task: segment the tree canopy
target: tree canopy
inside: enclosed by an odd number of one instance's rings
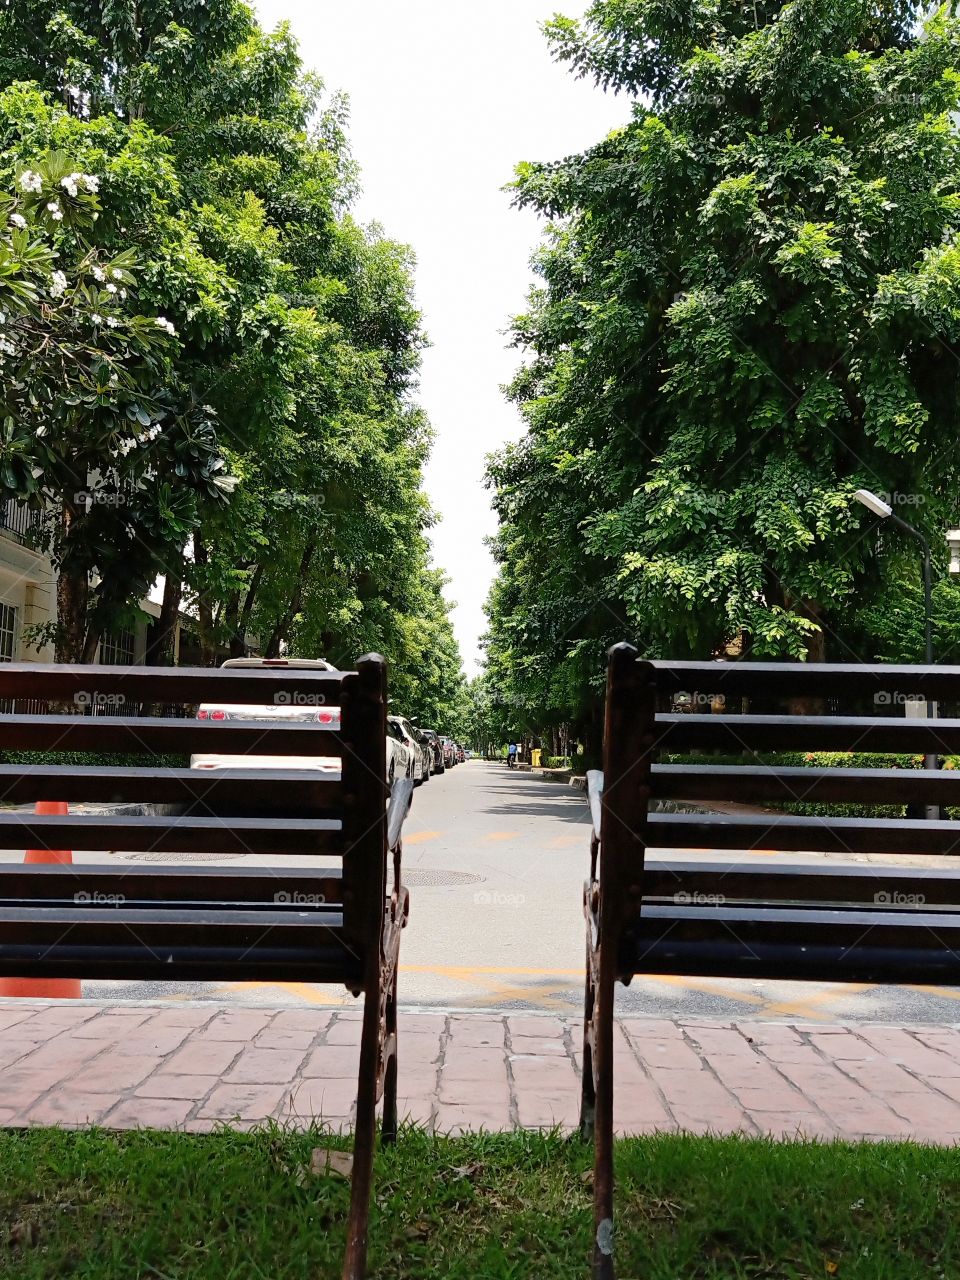
[[[29,415],[10,407],[18,453],[3,445],[3,488],[50,511],[43,537],[61,573],[57,649],[60,659],[90,658],[100,635],[128,619],[158,572],[166,578],[163,610],[151,636],[150,661],[170,661],[174,623],[181,607],[193,613],[205,660],[243,652],[250,635],[265,653],[314,653],[348,664],[364,649],[380,649],[394,664],[393,682],[413,698],[419,672],[427,681],[415,706],[436,713],[458,699],[463,678],[439,577],[430,567],[427,534],[433,517],[420,486],[432,433],[414,398],[424,334],[412,290],[412,255],[375,226],[362,227],[349,214],[358,179],[347,141],[347,105],[305,71],[288,28],[265,32],[240,0],[163,0],[145,10],[121,0],[12,0],[0,16],[0,187],[18,199],[18,175],[51,165],[97,177],[96,207],[81,224],[79,206],[93,195],[64,196],[77,215],[44,230],[53,268],[67,276],[69,293],[41,299],[47,322],[64,324],[76,291],[92,288],[91,269],[117,270],[139,316],[96,330],[114,346],[140,323],[162,346],[111,361],[103,344],[91,348],[88,330],[57,335],[96,393],[96,413],[63,397]],[[74,454],[70,480],[54,475],[51,440],[72,448],[72,421],[83,421],[86,453]],[[123,450],[122,435],[155,432],[148,450],[155,465],[133,475],[144,451]],[[109,482],[113,498],[75,499]],[[87,313],[102,294],[83,299]]]
[[[558,17],[546,27],[556,55],[576,72],[633,96],[631,119],[588,151],[556,163],[523,163],[516,172],[515,199],[549,219],[527,312],[514,321],[514,340],[529,356],[509,392],[527,420],[527,436],[494,459],[489,475],[501,524],[496,547],[502,574],[491,599],[490,665],[507,698],[539,717],[585,717],[594,706],[603,648],[627,637],[650,655],[710,657],[734,642],[752,657],[839,660],[883,647],[873,626],[900,580],[918,572],[915,548],[898,533],[877,534],[875,520],[851,498],[860,486],[910,504],[910,517],[938,547],[957,506],[960,306],[960,142],[953,120],[960,89],[960,25],[946,7],[921,20],[921,6],[892,0],[795,0],[788,4],[597,0],[580,23]]]

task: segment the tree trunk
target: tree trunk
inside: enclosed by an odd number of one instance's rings
[[[201,660],[204,666],[215,666],[218,655],[213,633],[213,607],[207,594],[201,591],[198,595],[197,603],[198,619],[198,635],[201,652]],[[194,561],[197,566],[207,566],[209,562],[208,550],[199,529],[194,532]]]
[[[294,620],[301,607],[303,595],[303,586],[317,545],[311,542],[305,549],[301,559],[296,586],[288,606],[282,617],[278,619],[263,653],[264,658],[277,658],[280,654],[280,645],[287,637]]]
[[[808,635],[806,642],[807,658],[808,663],[826,662],[826,636],[821,622],[822,608],[816,601],[806,601],[789,603],[788,607],[795,608],[805,616],[819,625],[819,630]],[[826,708],[823,697],[792,697],[788,702],[790,713],[796,715],[824,715]]]
[[[176,632],[183,591],[183,559],[182,551],[175,563],[171,564],[165,579],[163,596],[159,617],[148,630],[145,660],[147,666],[170,666],[174,665]]]
[[[86,570],[70,569],[71,536],[79,516],[71,503],[64,502],[60,515],[60,562],[56,584],[57,622],[55,645],[55,660],[59,663],[82,663],[89,602],[89,580]]]

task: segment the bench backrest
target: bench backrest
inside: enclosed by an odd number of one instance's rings
[[[602,937],[619,937],[647,904],[776,906],[799,901],[811,908],[953,910],[960,906],[960,821],[924,819],[924,806],[960,806],[960,772],[944,768],[807,766],[777,762],[776,753],[904,753],[916,757],[960,752],[960,720],[904,716],[904,707],[918,699],[955,705],[960,698],[960,667],[643,661],[629,645],[617,645],[609,654],[603,773],[589,777],[595,829],[594,859],[602,859]],[[879,890],[876,867],[819,863],[800,869],[764,860],[763,854],[815,852],[837,854],[941,855],[943,868],[891,868]],[[835,816],[814,811],[819,805],[869,806],[870,816]],[[684,854],[684,860],[646,864],[647,850]],[[789,714],[790,703],[799,698],[817,714]],[[721,811],[697,811],[698,802],[720,804]],[[697,755],[698,763],[683,763],[683,752]],[[900,806],[912,806],[913,817],[901,816]],[[703,912],[703,931],[713,917]]]
[[[127,851],[147,855],[298,855],[342,862],[326,883],[315,872],[306,878],[315,901],[337,903],[345,967],[356,966],[351,982],[358,990],[367,958],[375,954],[383,926],[388,852],[399,842],[401,813],[386,816],[386,663],[377,655],[368,655],[353,673],[291,667],[206,669],[0,664],[0,699],[15,709],[0,715],[0,753],[49,752],[50,763],[0,762],[0,817],[0,849]],[[211,913],[262,898],[265,869],[122,867],[139,896],[175,904],[180,893],[194,905],[206,895]],[[104,868],[29,866],[0,866],[0,899],[28,907],[50,899],[53,880],[69,880],[73,899],[82,907],[103,892]],[[340,729],[307,722],[196,718],[198,704],[340,709]],[[190,769],[190,755],[333,757],[340,765],[322,773],[283,768]],[[82,813],[73,807],[87,802],[132,802],[148,806],[147,813]],[[34,816],[35,801],[69,801],[68,815]],[[77,752],[107,757],[104,762],[76,764]],[[110,756],[138,756],[137,766]],[[283,894],[276,894],[278,910],[287,904]],[[182,756],[177,764],[160,757]]]

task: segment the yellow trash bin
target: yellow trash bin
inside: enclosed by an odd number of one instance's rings
[[[534,768],[540,767],[541,761],[542,749],[533,749],[531,752],[531,763]]]

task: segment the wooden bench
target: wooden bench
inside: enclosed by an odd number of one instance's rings
[[[170,669],[0,664],[0,698],[45,701],[51,714],[0,714],[0,751],[138,753],[143,767],[0,764],[0,796],[7,805],[49,801],[144,802],[148,814],[37,816],[27,809],[0,809],[0,848],[188,854],[275,855],[279,863],[238,868],[210,865],[148,865],[104,859],[102,865],[0,865],[0,976],[170,981],[293,981],[337,983],[364,997],[351,1199],[343,1277],[358,1280],[365,1272],[377,1100],[383,1096],[382,1138],[391,1142],[397,1133],[397,972],[400,932],[408,917],[408,896],[401,882],[401,828],[413,787],[398,782],[387,805],[385,660],[372,654],[360,660],[355,674],[306,669]],[[156,717],[140,712],[182,706],[192,718],[200,703],[341,707],[339,732],[308,723]],[[262,768],[218,770],[159,767],[158,753],[340,757],[340,767],[326,774]],[[332,859],[337,865],[283,867],[288,856]]]
[[[749,753],[798,751],[960,753],[960,720],[907,718],[889,713],[912,696],[955,703],[960,699],[960,668],[641,661],[630,645],[617,645],[609,653],[603,771],[587,778],[594,826],[590,878],[586,886],[587,956],[581,1125],[584,1136],[595,1139],[595,1233],[593,1275],[598,1280],[613,1278],[613,1029],[615,984],[640,975],[700,975],[753,979],[960,984],[960,874],[952,863],[960,851],[960,822],[872,816],[868,818],[803,816],[754,808],[724,813],[697,811],[697,802],[740,802],[745,806],[840,804],[880,806],[960,805],[960,773],[943,769],[795,768],[758,764]],[[942,864],[917,869],[842,860],[842,854],[942,855]],[[681,692],[725,698],[721,714],[672,714],[672,696]],[[784,715],[781,707],[796,698],[846,705],[856,714]],[[658,762],[658,753],[726,752],[727,762],[693,765]],[[806,861],[757,855],[811,852],[841,855],[840,859]],[[728,763],[739,752],[745,763]]]

